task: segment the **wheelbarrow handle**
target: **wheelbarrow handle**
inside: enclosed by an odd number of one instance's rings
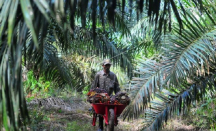
[[[105,116],[103,116],[105,120],[106,125],[108,125],[108,106],[106,106],[105,109]]]
[[[109,119],[108,117],[109,115],[108,114],[109,110],[108,112],[109,109],[107,105],[105,108],[105,115],[103,117],[105,121],[106,125],[108,125],[109,124],[108,119]],[[116,116],[117,111],[117,107],[115,105],[114,110],[114,123],[116,127],[118,125],[117,114]]]
[[[92,126],[95,126],[96,125],[97,115],[98,114],[94,113],[93,114]]]
[[[114,123],[116,127],[118,125],[117,114],[116,116],[117,112],[117,107],[114,107]]]

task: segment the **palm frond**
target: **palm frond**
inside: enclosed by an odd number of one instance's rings
[[[186,19],[185,26],[188,28],[180,32],[178,27],[173,29],[174,33],[170,37],[168,43],[163,44],[163,49],[165,56],[163,64],[164,65],[162,68],[166,69],[167,79],[167,81],[177,84],[182,80],[192,75],[196,74],[195,70],[199,72],[198,75],[203,75],[209,67],[208,68],[209,62],[207,61],[214,60],[214,55],[215,53],[214,48],[211,41],[215,38],[211,35],[211,34],[216,32],[215,28],[212,28],[213,24],[211,23],[207,24],[201,16],[198,18],[194,17],[191,13],[187,12],[191,20]]]
[[[12,38],[13,38],[11,42],[14,44],[9,44],[7,43],[7,39],[1,39],[0,43],[1,47],[1,51],[0,72],[1,77],[0,78],[1,104],[1,109],[0,110],[2,115],[0,119],[3,120],[3,127],[7,130],[18,130],[19,126],[25,125],[29,122],[28,111],[26,105],[26,103],[24,93],[22,86],[22,55],[23,39],[25,39],[28,30],[26,25],[19,22],[18,25],[14,25],[14,31],[16,32],[23,33],[22,37],[16,37],[16,33],[13,33]],[[4,31],[2,36],[6,35]]]
[[[102,32],[102,29],[98,28],[97,31],[97,36],[96,38],[97,42],[95,43],[93,43],[92,38],[92,31],[88,29],[84,30],[81,28],[77,26],[75,29],[76,35],[71,43],[71,47],[69,51],[72,52],[87,56],[87,57],[91,56],[96,55],[102,58],[108,58],[112,59],[114,66],[120,65],[122,68],[126,69],[128,76],[132,76],[133,65],[132,65],[131,61],[131,57],[128,57],[127,54],[129,52],[123,50],[122,51],[120,47],[118,47],[118,43],[111,39],[115,39],[111,36],[110,36],[109,32]]]
[[[163,84],[161,83],[163,78],[163,77],[161,73],[160,64],[153,60],[148,60],[144,61],[140,61],[141,64],[140,65],[139,71],[135,71],[134,73],[140,76],[138,78],[138,76],[133,78],[131,82],[131,86],[129,90],[131,90],[130,97],[132,100],[130,104],[124,111],[122,115],[123,115],[124,119],[127,117],[129,119],[138,117],[141,112],[145,110],[145,108],[147,108],[152,96],[152,92],[154,94],[158,89],[162,89],[162,87],[159,87]]]
[[[43,67],[41,72],[45,72],[45,76],[50,79],[57,82],[60,87],[63,85],[67,84],[71,86],[72,87],[74,87],[72,80],[73,80],[73,77],[71,76],[69,68],[66,65],[66,61],[64,61],[61,57],[60,58],[56,52],[55,47],[51,44],[45,44],[44,51],[43,63],[40,63],[44,66]]]
[[[127,6],[129,6],[129,13],[133,12],[132,11],[133,5],[133,1],[129,1],[127,5],[125,1],[126,0],[122,0],[122,2],[116,1],[117,0],[111,1],[105,1],[106,4],[104,4],[95,0],[96,1],[87,1],[89,0],[77,2],[78,1],[72,1],[66,0],[65,2],[61,2],[57,1],[50,1],[50,7],[52,7],[50,12],[54,12],[55,16],[59,10],[60,17],[64,20],[62,21],[66,21],[66,15],[68,10],[70,10],[71,27],[73,30],[75,26],[74,21],[75,17],[75,13],[80,11],[81,13],[76,13],[81,16],[82,26],[86,25],[84,24],[86,20],[85,13],[82,12],[86,11],[88,3],[91,4],[91,17],[93,33],[93,36],[95,39],[96,35],[96,24],[97,18],[96,16],[107,16],[109,22],[115,25],[115,16],[119,13],[114,10],[122,10],[122,15],[124,15],[125,14],[123,9]],[[182,1],[179,1],[178,3],[173,0],[165,1],[158,0],[154,1],[146,0],[140,0],[142,1],[137,1],[137,2],[136,11],[138,15],[140,11],[144,11],[143,6],[145,10],[150,18],[150,21],[155,23],[156,26],[158,22],[165,27],[166,27],[167,22],[169,22],[169,29],[171,29],[171,9],[172,9],[181,29],[183,26],[182,19],[180,13],[181,11],[185,12],[184,11],[185,6]],[[202,1],[197,2],[193,1],[196,5],[201,5],[199,6],[202,7],[203,3]],[[99,20],[101,20],[103,24],[104,23],[103,19],[100,17]],[[204,9],[198,6],[196,6],[200,9]],[[162,31],[162,28],[157,28],[161,31]],[[60,3],[61,6],[56,6]],[[177,8],[179,7],[179,4],[181,8]]]
[[[44,41],[48,34],[47,30],[52,21],[48,18],[52,18],[60,25],[61,31],[65,36],[62,37],[67,37],[69,36],[64,34],[72,34],[74,31],[75,23],[75,19],[81,14],[82,24],[84,26],[85,18],[85,12],[88,3],[92,2],[92,16],[90,20],[93,24],[92,23],[93,34],[92,32],[94,38],[99,37],[96,34],[97,25],[96,24],[98,12],[97,0],[91,1],[86,1],[86,3],[78,3],[82,1],[73,0],[75,1],[67,0],[64,1],[60,0],[55,0],[43,1],[45,0],[32,1],[28,0],[24,1],[14,0],[16,1],[8,0],[0,0],[0,45],[1,49],[0,60],[0,85],[1,97],[0,98],[3,105],[0,105],[0,114],[3,114],[2,118],[0,118],[3,122],[5,128],[8,128],[5,130],[18,130],[18,123],[26,124],[27,121],[29,121],[27,110],[25,103],[25,99],[23,93],[21,71],[22,55],[22,51],[23,47],[27,49],[26,44],[26,36],[29,31],[32,36],[33,40],[27,41],[28,45],[32,45],[28,47],[28,51],[33,53],[35,56],[39,56],[36,62],[38,65],[46,56],[43,55],[45,50]],[[157,17],[163,18],[161,19],[160,23],[166,24],[164,16],[171,16],[171,10],[169,9],[160,15],[158,12],[161,10],[160,5],[164,4],[165,9],[168,8],[172,8],[178,21],[181,29],[181,19],[178,12],[179,11],[174,1],[175,0],[164,1],[157,0],[155,1],[149,0],[144,1],[140,0],[139,10],[142,11],[143,5],[146,1],[146,10],[148,11],[148,15],[152,21],[155,19],[157,24]],[[106,1],[109,6],[106,8],[107,12],[107,17],[109,22],[114,23],[115,9],[120,8],[120,6],[116,6],[117,2],[116,0],[111,1]],[[67,48],[70,38],[62,38],[67,39],[66,42],[62,43],[63,48]],[[129,65],[129,61],[123,61],[124,65]],[[202,5],[202,1],[197,1],[198,5]],[[79,9],[80,7],[83,13],[77,13]],[[121,9],[126,5],[124,0],[122,2],[123,7]],[[171,21],[171,17],[167,17],[169,21]],[[129,73],[132,68],[128,68]],[[101,7],[104,5],[100,3]],[[130,3],[134,2],[130,0]],[[35,48],[38,49],[36,52]],[[104,45],[108,43],[107,41]],[[129,5],[132,7],[132,4]],[[70,18],[70,22],[68,21]],[[27,30],[26,25],[28,28]]]
[[[92,82],[94,78],[95,73],[99,70],[100,70],[100,62],[97,61],[101,61],[95,56],[89,57],[82,55],[77,54],[79,53],[70,53],[65,56],[61,57],[67,62],[66,66],[70,69],[70,73],[73,79],[72,80],[73,88],[77,90],[78,91],[82,91],[84,87],[86,87],[90,88]]]
[[[59,82],[58,83],[60,87],[61,86],[65,84],[72,84],[71,79],[72,81],[72,78],[69,72],[69,70],[65,65],[66,61],[65,63],[61,57],[60,57],[56,46],[54,46],[55,43],[61,47],[64,47],[60,45],[62,44],[57,44],[55,37],[50,32],[44,40],[39,39],[39,40],[41,43],[39,44],[40,50],[35,49],[33,43],[31,34],[29,34],[29,37],[26,42],[26,49],[25,51],[27,55],[26,57],[28,64],[29,64],[33,65],[30,68],[40,73],[46,72],[45,73],[45,75],[48,79]]]
[[[182,115],[187,113],[187,112],[190,108],[191,104],[195,103],[200,100],[204,100],[205,96],[209,96],[210,94],[214,94],[216,90],[215,79],[216,73],[215,75],[215,71],[214,74],[204,77],[200,77],[200,79],[195,83],[190,86],[186,85],[180,85],[185,87],[185,89],[180,91],[180,93],[175,93],[165,90],[164,90],[160,93],[156,93],[156,97],[150,104],[150,108],[146,110],[143,123],[143,129],[149,130],[160,130],[163,126],[163,124],[167,122],[167,120],[171,118],[175,115]],[[156,100],[156,99],[160,99],[158,100]]]
[[[53,38],[53,43],[55,39],[55,41],[57,45],[60,49],[61,51],[66,52],[72,48],[74,47],[70,44],[72,43],[71,41],[73,38],[73,33],[72,35],[71,30],[67,30],[62,27],[61,24],[58,23],[54,18],[50,18],[51,20],[51,22],[48,27],[47,32],[47,36],[45,37],[49,37],[49,39]]]
[[[124,53],[124,52],[119,51],[118,48],[117,48],[115,43],[111,42],[102,34],[101,34],[99,38],[103,43],[103,47],[102,45],[103,48],[99,49],[102,50],[103,53],[107,55],[107,54],[112,58],[109,58],[113,60],[113,63],[118,64],[118,62],[120,66],[126,69],[124,70],[127,71],[127,74],[130,78],[132,75],[133,66],[131,62],[131,61]]]
[[[115,29],[121,32],[122,36],[126,35],[124,36],[128,37],[131,36],[131,32],[128,26],[128,24],[125,20],[124,17],[121,16],[120,11],[116,11],[115,17],[115,21],[116,25],[115,23]]]
[[[179,89],[184,89],[183,87],[177,86],[179,81],[179,84],[186,81],[187,77],[188,78],[195,80],[196,72],[201,70],[201,73],[197,76],[204,76],[209,74],[209,67],[214,68],[214,64],[215,58],[214,60],[215,52],[214,47],[212,41],[215,37],[211,35],[215,32],[212,26],[211,22],[207,24],[203,22],[201,18],[198,20],[190,14],[188,13],[193,24],[188,21],[189,18],[186,18],[186,25],[188,29],[180,31],[179,26],[176,28],[174,28],[174,33],[175,34],[171,35],[171,40],[168,42],[173,42],[170,44],[163,44],[163,55],[159,58],[163,61],[156,65],[154,61],[146,62],[146,66],[141,67],[137,68],[140,70],[137,73],[141,75],[137,78],[135,78],[134,86],[134,92],[130,94],[136,96],[123,114],[124,118],[128,117],[129,118],[137,117],[144,110],[146,104],[150,102],[150,98],[152,94],[150,91],[155,91],[159,89],[166,84],[169,86],[173,86]],[[159,97],[168,103],[170,100],[162,96],[156,94],[155,96]],[[193,90],[197,91],[198,86]],[[144,98],[149,96],[149,99]],[[156,122],[161,121],[160,119]]]
[[[155,36],[156,33],[154,25],[148,23],[148,17],[145,17],[145,16],[137,22],[131,29],[131,31],[132,37],[126,39],[131,41],[131,44],[129,44],[128,50],[131,50],[131,54],[138,54],[144,52],[147,54],[147,49],[153,47],[153,45],[160,45],[160,40],[161,34],[156,37]]]

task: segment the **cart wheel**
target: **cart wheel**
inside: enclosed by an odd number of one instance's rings
[[[114,131],[114,109],[109,109],[108,123],[109,123],[107,126],[107,131]]]

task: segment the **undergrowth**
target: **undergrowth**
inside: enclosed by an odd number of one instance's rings
[[[39,98],[45,98],[54,96],[55,97],[59,97],[68,102],[69,103],[74,103],[70,100],[79,99],[80,99],[84,101],[86,100],[86,94],[89,90],[89,85],[85,87],[82,91],[83,92],[78,92],[72,88],[68,86],[66,86],[63,88],[59,88],[55,86],[56,84],[52,82],[47,80],[42,76],[37,79],[34,76],[33,71],[29,71],[27,74],[27,79],[24,83],[24,90],[26,94],[26,97],[27,101],[31,101],[32,99]],[[58,130],[75,131],[86,131],[86,130],[90,131],[94,129],[95,130],[91,125],[90,123],[86,124],[86,122],[79,119],[67,119],[63,121],[56,118],[50,117],[54,114],[62,114],[61,110],[60,110],[56,112],[49,111],[45,111],[40,108],[33,108],[29,110],[30,117],[31,119],[31,123],[28,128],[32,130],[49,129],[54,129],[55,127],[51,128],[50,123],[61,123],[60,125],[58,124],[55,125],[60,129]],[[192,108],[190,112],[185,116],[182,117],[182,122],[186,125],[191,125],[196,128],[197,127],[202,130],[202,129],[207,130],[212,130],[212,131],[216,130],[216,98],[212,99],[213,98],[208,98],[203,102],[199,103],[197,107],[196,108]],[[83,113],[83,111],[76,111],[79,113]],[[167,125],[172,124],[172,122],[167,124]]]
[[[89,124],[87,124],[82,121],[78,120],[78,121],[69,122],[67,125],[66,130],[69,131],[93,131],[96,129],[92,128],[93,127]]]
[[[190,120],[189,118],[187,119],[191,121],[191,122],[194,126],[199,127],[202,129],[206,129],[214,131],[216,130],[216,109],[215,111],[216,105],[216,98],[212,99],[208,99],[204,102],[202,103],[200,103],[200,107],[195,109],[192,111],[191,111],[190,115],[193,119]]]

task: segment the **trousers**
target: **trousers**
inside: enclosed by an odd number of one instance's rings
[[[102,131],[103,129],[103,118],[104,120],[103,116],[99,115],[99,127]]]

